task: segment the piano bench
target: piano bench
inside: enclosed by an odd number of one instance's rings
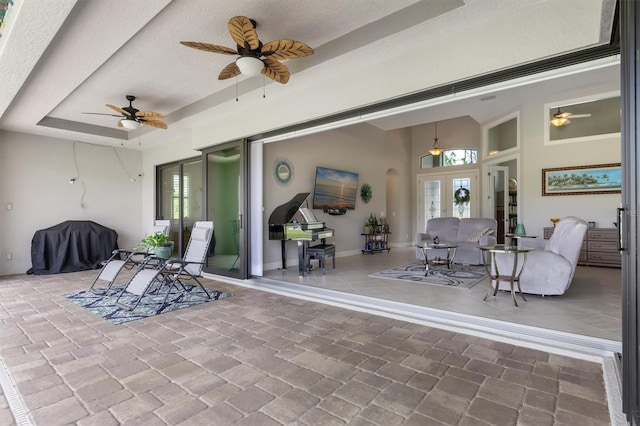
[[[335,245],[331,244],[321,244],[313,246],[309,246],[306,251],[306,266],[308,271],[310,264],[310,259],[318,259],[322,270],[322,274],[325,274],[326,259],[328,256],[332,256],[333,269],[335,269]]]

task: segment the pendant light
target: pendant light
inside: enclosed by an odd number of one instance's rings
[[[438,156],[444,151],[440,147],[438,143],[437,130],[437,121],[435,124],[435,134],[433,147],[429,150],[429,153],[434,156]]]

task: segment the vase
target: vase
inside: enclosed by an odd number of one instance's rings
[[[518,223],[515,230],[514,234],[518,236],[522,236],[526,235],[526,233],[524,225],[522,223]]]
[[[154,248],[154,252],[155,256],[161,258],[166,259],[170,258],[173,252],[173,244],[166,246],[157,246]]]

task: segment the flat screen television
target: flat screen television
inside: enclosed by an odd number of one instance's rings
[[[321,209],[327,213],[332,214],[345,214],[347,210],[354,210],[355,206],[358,182],[358,174],[356,173],[332,169],[316,166],[315,183],[313,201],[313,209]]]

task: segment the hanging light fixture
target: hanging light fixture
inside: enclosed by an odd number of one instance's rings
[[[435,124],[435,134],[433,147],[429,150],[429,153],[434,156],[439,156],[443,151],[443,149],[439,146],[438,142],[437,131],[437,121]]]

